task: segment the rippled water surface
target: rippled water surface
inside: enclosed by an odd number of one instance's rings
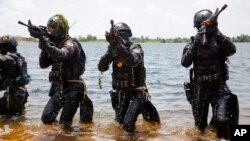
[[[208,130],[202,135],[193,128],[193,119],[190,105],[186,100],[183,88],[183,82],[188,80],[188,69],[182,67],[180,64],[181,57],[184,44],[174,44],[148,43],[142,44],[145,55],[145,65],[147,69],[147,84],[152,97],[151,100],[158,110],[161,118],[161,125],[152,124],[142,120],[140,115],[136,124],[136,133],[132,136],[127,135],[122,129],[114,120],[114,112],[111,106],[110,99],[108,92],[111,88],[111,81],[110,70],[104,73],[102,80],[103,89],[99,89],[98,82],[98,77],[99,73],[97,69],[97,63],[101,56],[105,53],[107,44],[103,43],[82,43],[87,56],[86,70],[83,76],[88,86],[88,95],[93,101],[95,113],[93,123],[89,124],[83,124],[79,123],[79,110],[75,115],[72,130],[63,129],[60,125],[44,125],[40,120],[43,109],[49,98],[48,93],[50,85],[48,81],[48,73],[51,69],[40,69],[38,64],[39,50],[36,43],[20,43],[18,49],[21,54],[26,57],[28,64],[29,72],[32,77],[32,81],[28,86],[28,90],[30,95],[26,107],[26,114],[22,117],[12,117],[0,116],[0,140],[33,141],[40,141],[44,140],[49,141],[55,140],[62,141],[95,140],[172,140],[170,141],[179,140],[185,141],[196,140],[216,140],[215,134],[212,131]],[[230,79],[228,82],[230,88],[238,97],[240,104],[240,115],[239,124],[250,124],[250,89],[249,85],[250,79],[250,43],[240,43],[235,46],[237,46],[237,52],[234,56],[230,57]],[[211,110],[209,116],[211,118]],[[3,92],[0,92],[1,97]]]

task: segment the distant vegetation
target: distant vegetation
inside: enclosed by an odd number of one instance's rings
[[[248,35],[242,34],[239,36],[233,37],[230,39],[234,42],[250,42],[250,36]]]
[[[149,42],[166,43],[185,43],[190,41],[190,38],[183,37],[171,38],[162,38],[158,37],[153,39],[148,37],[149,36],[143,36],[139,37],[132,37],[132,41],[140,43]],[[106,42],[106,40],[104,39],[98,39],[96,36],[89,34],[85,37],[81,36],[75,37],[81,42]],[[234,37],[229,38],[234,42],[250,42],[250,36],[248,35],[242,34],[242,35]],[[18,41],[37,41],[36,39],[29,37],[16,37]]]

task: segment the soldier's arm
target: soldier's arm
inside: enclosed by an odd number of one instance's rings
[[[193,60],[193,56],[194,52],[195,44],[189,43],[184,47],[183,52],[183,53],[181,61],[182,66],[186,67],[186,68],[190,66],[192,64]]]
[[[64,43],[62,48],[59,48],[50,44],[49,43],[46,39],[43,39],[42,42],[44,44],[43,48],[47,53],[53,60],[54,61],[59,61],[57,62],[64,61],[71,59],[73,57],[77,58],[78,56],[80,59],[80,50],[76,42],[69,40]]]
[[[236,48],[232,41],[230,41],[230,39],[222,34],[219,30],[218,33],[215,37],[216,40],[219,45],[219,46],[227,56],[230,56],[234,54],[235,52],[236,54]]]
[[[122,60],[126,65],[131,67],[135,67],[142,61],[143,61],[144,54],[142,48],[141,49],[140,45],[132,45],[134,46],[130,48],[130,51],[128,51],[126,47],[121,44],[117,45],[117,51],[119,56],[121,56]]]
[[[109,67],[112,61],[112,56],[113,58],[112,53],[112,51],[111,46],[109,46],[107,51],[104,56],[102,56],[98,64],[98,70],[102,72],[103,72],[109,69]]]
[[[40,68],[46,68],[50,66],[53,62],[51,58],[50,59],[46,51],[44,50],[42,50],[39,58],[39,62]]]

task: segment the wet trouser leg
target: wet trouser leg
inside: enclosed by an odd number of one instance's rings
[[[24,106],[27,101],[28,94],[25,88],[21,89],[17,89],[11,90],[11,92],[9,93],[5,92],[3,97],[1,98],[0,99],[0,114],[18,115],[22,115],[24,112]]]
[[[25,106],[24,106],[27,101],[28,94],[26,89],[24,88],[20,89],[15,89],[11,95],[10,93],[10,101],[9,114],[14,115],[19,115],[17,114],[22,115],[24,112]]]
[[[229,139],[230,131],[230,123],[229,118],[230,120],[229,114],[230,94],[228,89],[223,85],[221,85],[218,89],[217,93],[213,98],[211,104],[212,104],[213,114],[212,121],[213,119],[213,125],[216,129],[218,138],[219,137],[223,137],[227,139]]]
[[[135,127],[135,123],[139,114],[142,113],[143,107],[146,100],[146,99],[143,93],[134,93],[133,97],[130,102],[128,109],[124,118],[123,125],[123,129],[128,132],[130,132],[134,131]]]
[[[115,112],[116,116],[115,119],[118,123],[122,124],[126,113],[129,105],[129,94],[121,91],[120,91],[116,93],[115,92],[117,100],[117,104],[115,106]]]
[[[203,132],[207,125],[207,119],[209,107],[209,103],[208,98],[209,94],[205,92],[208,90],[204,89],[204,90],[197,86],[196,85],[195,93],[191,102],[192,110],[195,122],[195,126],[201,131]]]
[[[11,95],[9,99],[10,99],[9,102],[10,103],[9,106],[9,114],[12,115],[19,115],[23,114],[24,110],[24,106],[22,102],[23,100],[24,102],[24,97]]]
[[[51,124],[56,121],[56,116],[57,118],[58,113],[62,107],[62,100],[60,96],[60,93],[57,91],[49,100],[44,109],[41,119],[43,122],[43,123],[47,124]]]
[[[1,97],[0,100],[0,115],[3,115],[8,113],[7,105],[7,101],[5,97]]]
[[[72,120],[76,112],[78,107],[79,107],[80,98],[81,94],[81,92],[77,91],[70,91],[66,93],[64,93],[63,100],[64,101],[63,104],[63,109],[61,115],[60,120],[59,122],[66,125],[70,125],[72,124]]]

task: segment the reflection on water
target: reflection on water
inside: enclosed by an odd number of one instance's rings
[[[163,127],[158,124],[154,123],[150,123],[142,120],[142,116],[138,118],[136,132],[130,135],[123,131],[122,127],[118,124],[111,120],[106,120],[112,117],[99,117],[95,116],[95,120],[93,123],[85,124],[81,124],[75,121],[76,125],[73,125],[71,129],[67,129],[62,126],[57,124],[51,125],[45,125],[41,123],[32,123],[32,119],[25,119],[25,117],[21,117],[20,119],[11,119],[4,117],[1,118],[0,125],[0,133],[1,139],[6,140],[17,140],[24,141],[22,140],[35,141],[50,141],[54,140],[61,141],[67,141],[90,140],[132,140],[130,141],[137,140],[186,140],[184,141],[193,140],[205,140],[216,139],[214,133],[210,130],[206,130],[203,135],[197,130],[190,128],[175,127],[169,128],[168,125],[163,126]],[[159,129],[164,127],[164,130]]]
[[[83,47],[87,56],[86,70],[83,76],[86,81],[88,88],[88,95],[93,101],[95,110],[93,123],[87,124],[83,124],[79,122],[79,111],[77,111],[73,121],[73,125],[71,129],[66,129],[60,125],[44,125],[40,120],[43,109],[49,98],[48,93],[50,87],[47,76],[51,68],[45,69],[40,69],[38,63],[39,50],[36,43],[20,43],[18,49],[21,54],[25,56],[28,63],[29,72],[32,77],[31,83],[27,86],[30,96],[27,104],[25,116],[21,117],[14,117],[0,116],[0,140],[31,141],[68,141],[91,140],[144,140],[150,140],[193,141],[205,141],[217,139],[215,133],[210,129],[206,129],[204,134],[193,128],[193,120],[191,107],[186,100],[183,88],[183,82],[188,80],[188,69],[181,67],[180,62],[182,51],[184,44],[162,44],[152,43],[142,44],[145,55],[145,63],[147,70],[147,84],[152,97],[151,100],[158,110],[161,118],[161,125],[144,121],[140,115],[136,124],[136,131],[133,135],[129,135],[123,131],[119,124],[114,121],[114,112],[111,106],[110,99],[108,92],[111,88],[111,71],[105,72],[102,81],[103,89],[99,89],[98,82],[98,77],[97,64],[99,59],[105,52],[107,44],[83,43]],[[249,44],[237,44],[237,54],[230,58],[230,79],[228,83],[233,93],[237,94],[240,102],[240,124],[250,124],[250,96],[246,93],[250,91],[249,85],[250,61],[248,53],[250,51]],[[212,116],[210,110],[209,118]],[[1,91],[0,96],[3,96]]]

